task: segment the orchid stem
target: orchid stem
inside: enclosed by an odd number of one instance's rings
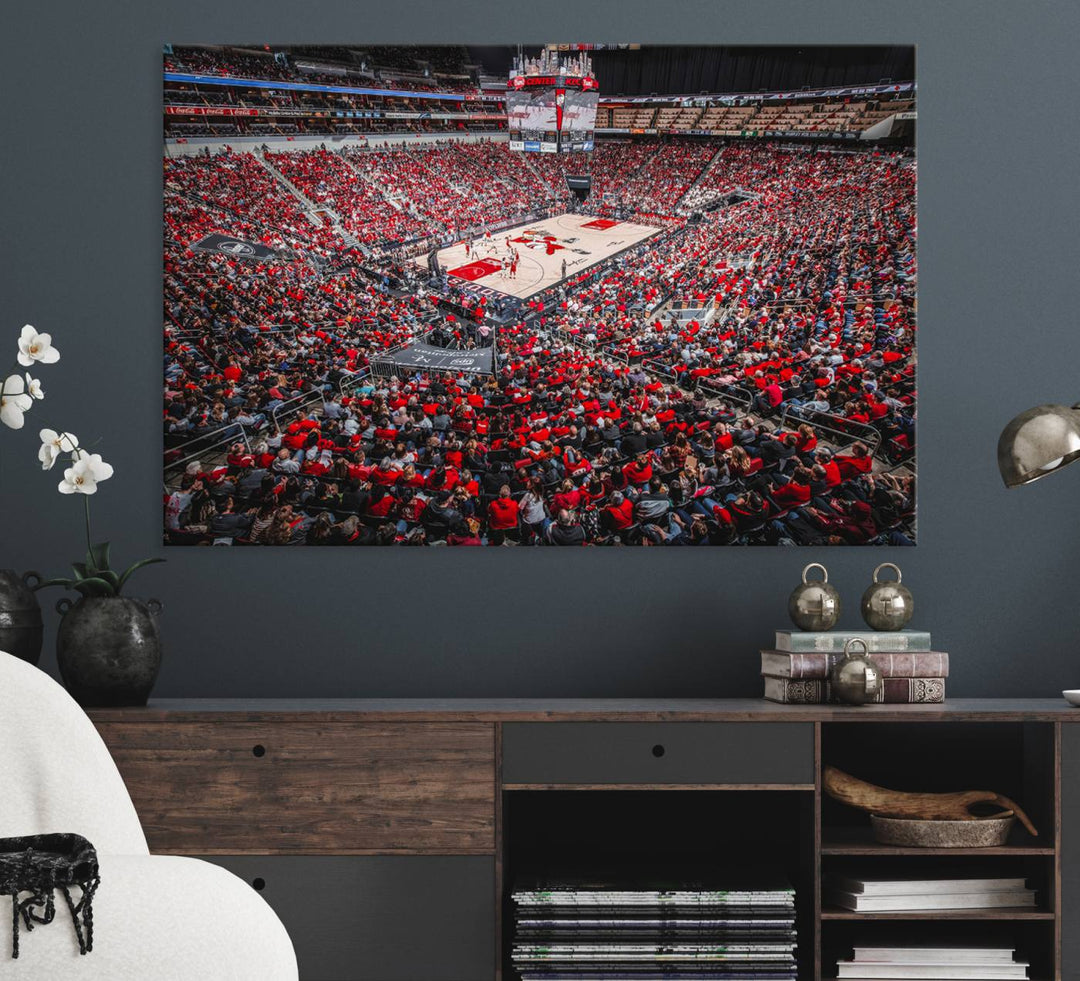
[[[85,512],[86,534],[88,553],[92,553],[91,536],[90,509],[90,500],[88,495],[84,495]]]

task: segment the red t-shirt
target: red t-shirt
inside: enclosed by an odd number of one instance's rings
[[[581,502],[581,495],[579,490],[575,489],[567,492],[560,492],[554,495],[552,502],[553,507],[557,510],[562,509],[573,510],[578,507]]]
[[[517,527],[519,504],[512,498],[503,498],[499,497],[490,503],[488,509],[490,527],[494,530],[507,530]]]
[[[860,458],[852,456],[837,456],[834,458],[842,479],[846,480],[870,472],[872,468],[872,459],[868,456]]]
[[[809,503],[811,496],[811,488],[807,485],[798,484],[793,481],[778,488],[771,495],[779,507],[786,508],[797,507]]]
[[[633,505],[630,500],[624,500],[621,505],[610,505],[604,510],[610,515],[613,527],[618,530],[622,530],[630,527],[633,523],[632,511]]]

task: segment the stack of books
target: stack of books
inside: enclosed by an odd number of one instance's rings
[[[871,659],[882,672],[884,685],[876,701],[893,704],[914,703],[942,703],[945,698],[945,681],[949,672],[948,653],[932,650],[930,634],[924,631],[906,630],[892,632],[860,631],[805,632],[790,630],[781,630],[776,632],[775,649],[761,651],[761,672],[764,678],[764,698],[773,701],[796,704],[817,704],[835,701],[828,678],[832,665],[842,658],[846,643],[855,637],[866,642]]]
[[[563,879],[548,883],[531,883],[512,892],[515,919],[512,963],[524,981],[639,981],[690,979],[697,981],[766,981],[796,981],[795,891],[786,885],[780,888],[724,890],[693,884],[625,884],[574,882]]]
[[[1003,947],[915,946],[900,947],[855,947],[853,959],[838,962],[838,977],[850,981],[878,981],[882,979],[933,979],[937,981],[993,981],[997,979],[1027,979],[1029,963],[1015,959],[1016,949]]]
[[[1027,888],[1025,878],[949,878],[919,879],[899,877],[887,878],[854,878],[831,875],[826,881],[826,900],[843,909],[862,912],[916,911],[939,910],[1013,908],[1034,908],[1036,904],[1035,890]]]

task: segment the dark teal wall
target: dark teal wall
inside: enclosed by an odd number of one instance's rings
[[[492,550],[181,550],[139,577],[137,590],[163,599],[167,660],[158,689],[161,695],[757,695],[756,651],[785,620],[785,599],[805,561],[826,562],[856,624],[857,602],[876,562],[897,557],[917,600],[917,620],[953,655],[955,695],[1038,695],[1080,685],[1080,468],[1021,491],[1005,492],[994,466],[997,433],[1014,413],[1034,403],[1080,398],[1080,246],[1080,133],[1075,62],[1080,6],[1045,2],[655,2],[621,0],[522,2],[147,2],[43,0],[10,5],[0,29],[0,353],[13,348],[18,329],[27,321],[53,333],[64,359],[43,375],[49,400],[40,419],[102,437],[101,450],[117,469],[95,501],[97,532],[113,539],[121,560],[160,552],[160,46],[162,41],[415,42],[515,43],[575,39],[681,43],[914,43],[918,44],[920,208],[920,545],[900,552],[855,549]],[[20,433],[0,431],[0,566],[39,567],[58,575],[81,548],[80,503],[56,494],[57,475],[37,470],[35,427]],[[51,630],[44,665],[52,669]]]

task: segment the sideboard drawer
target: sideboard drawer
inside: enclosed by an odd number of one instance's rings
[[[307,856],[212,856],[208,858],[254,885],[280,918],[294,943],[301,981],[487,981],[495,976],[495,920],[494,861],[493,857],[433,856]]]
[[[412,724],[220,723],[209,721],[177,723],[101,723],[98,727],[126,783],[153,851],[187,854],[296,853],[492,853],[494,849],[495,775],[494,728],[491,724],[425,723]]]
[[[592,785],[646,784],[812,786],[814,782],[814,740],[812,723],[543,723],[510,723],[503,726],[502,779],[504,784],[543,785],[581,784]]]

